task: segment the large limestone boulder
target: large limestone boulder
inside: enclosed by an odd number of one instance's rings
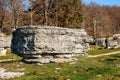
[[[11,45],[12,49],[13,52],[24,56],[24,60],[25,59],[28,61],[33,61],[40,62],[39,60],[43,61],[42,60],[44,59],[40,57],[45,57],[45,61],[48,61],[45,63],[47,63],[51,62],[47,59],[51,59],[50,57],[51,55],[54,59],[55,58],[62,55],[63,55],[62,57],[68,56],[66,57],[73,56],[73,54],[80,55],[81,55],[85,54],[89,47],[88,43],[86,42],[87,40],[87,33],[83,30],[85,29],[73,29],[63,28],[51,26],[27,26],[25,27],[16,29],[13,33],[12,46]],[[40,59],[34,60],[28,60],[26,59],[33,57],[38,58]],[[49,58],[46,59],[46,56],[49,56]],[[57,54],[58,56],[56,56]]]

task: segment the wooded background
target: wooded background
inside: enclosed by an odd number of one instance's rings
[[[80,0],[0,0],[0,27],[2,32],[6,34],[11,34],[12,30],[22,26],[29,25],[41,25],[56,26],[60,27],[77,28],[85,28],[85,29],[89,35],[90,36],[91,36],[95,39],[99,37],[106,37],[110,36],[114,34],[120,33],[120,6],[102,6],[95,4],[97,3],[92,3],[88,5],[82,4],[82,1]],[[25,5],[28,4],[30,5]]]

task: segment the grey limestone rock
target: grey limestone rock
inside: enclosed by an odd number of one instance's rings
[[[10,36],[4,34],[0,32],[0,48],[6,48],[6,47],[10,48],[11,44],[11,42],[12,36],[8,35]]]
[[[27,55],[56,55],[61,54],[59,55],[70,54],[85,54],[89,47],[88,43],[86,42],[87,40],[87,34],[84,29],[73,29],[65,28],[50,26],[27,26],[25,27],[24,25],[24,27],[16,29],[13,33],[12,43],[11,48],[12,46],[12,51],[15,53],[22,55],[26,54]],[[43,63],[48,63],[49,61],[50,60],[45,60],[45,62],[43,60],[39,59],[38,62],[41,60]],[[28,62],[33,62],[37,60],[35,60],[28,60]]]
[[[22,73],[18,72],[4,72],[7,71],[3,68],[0,68],[0,79],[8,79],[16,77],[19,77],[25,74],[26,73],[20,72]]]
[[[110,48],[116,48],[120,47],[120,34],[114,34],[113,36],[105,38],[100,38],[96,39],[96,40],[95,42],[97,46],[100,46]],[[107,43],[106,44],[106,42],[107,42]],[[106,47],[106,45],[107,45],[107,46]]]

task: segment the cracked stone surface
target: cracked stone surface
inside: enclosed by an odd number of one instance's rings
[[[16,77],[20,77],[21,76],[25,74],[22,72],[5,72],[7,71],[3,68],[0,68],[0,79],[8,79]]]
[[[75,56],[84,55],[86,54],[86,52],[89,48],[89,43],[88,45],[89,40],[87,34],[84,29],[75,29],[65,28],[50,26],[24,26],[24,27],[16,29],[13,33],[13,36],[11,45],[12,49],[12,52],[15,53],[19,54],[23,56],[23,61],[31,63],[37,63],[46,64],[54,62],[65,62],[71,59],[66,59],[66,58],[70,58]]]

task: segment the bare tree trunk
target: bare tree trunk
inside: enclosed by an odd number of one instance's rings
[[[4,8],[5,6],[5,0],[0,0],[0,29],[2,29],[5,17],[5,14],[6,12]]]
[[[16,28],[16,11],[13,11],[13,24],[15,30]]]
[[[30,14],[31,18],[31,27],[33,24],[33,12],[31,8],[31,16]]]
[[[47,17],[48,13],[47,10],[48,12],[48,0],[45,0],[45,24],[47,27],[48,23],[47,25],[48,21],[48,15]]]
[[[58,25],[58,14],[56,12],[56,20],[55,23],[57,27]]]
[[[93,25],[93,35],[95,41],[96,38],[96,20],[94,20]]]
[[[0,23],[0,27],[2,30],[3,26],[3,25],[5,17],[5,11],[3,11],[1,18],[2,19]]]
[[[33,0],[30,0],[31,4],[30,11],[30,17],[31,27],[33,24]]]
[[[12,18],[11,16],[12,24],[12,25],[15,30],[18,26],[20,16],[22,9],[22,1],[18,0],[11,0],[10,2],[11,6]]]

